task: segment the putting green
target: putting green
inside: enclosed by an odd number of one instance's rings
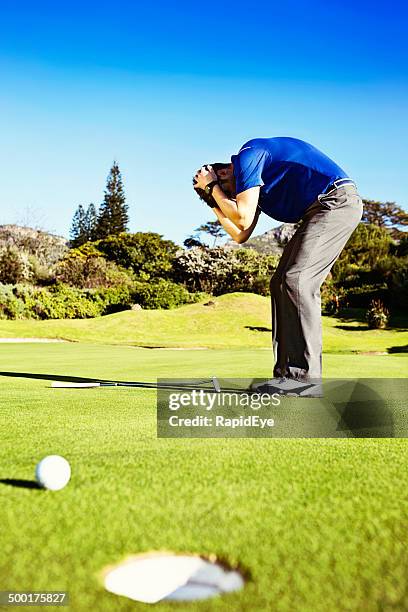
[[[406,467],[407,440],[369,439],[330,440],[274,439],[156,439],[155,392],[150,390],[118,389],[51,389],[45,380],[0,378],[1,407],[0,482],[0,562],[1,590],[69,590],[73,611],[146,610],[146,606],[107,593],[98,579],[100,570],[130,554],[158,549],[216,555],[246,570],[251,577],[243,591],[218,599],[190,604],[160,604],[160,610],[190,609],[199,610],[316,610],[407,609],[407,554],[405,540],[408,523],[408,477]],[[0,346],[1,371],[152,380],[157,376],[269,376],[271,355],[265,349],[209,350],[153,350],[128,347],[68,343],[64,344],[14,344]],[[371,355],[325,355],[325,371],[327,376],[405,376],[407,360],[405,354]],[[17,480],[33,480],[34,465],[43,456],[54,453],[64,455],[72,466],[72,480],[64,490],[55,492],[25,488]]]
[[[407,441],[403,439],[283,439],[156,439],[156,394],[152,390],[123,388],[93,389],[51,389],[46,379],[0,377],[0,548],[1,590],[68,590],[74,611],[105,610],[143,610],[147,607],[105,592],[100,580],[100,570],[131,554],[156,550],[213,554],[247,571],[250,578],[243,591],[207,602],[160,604],[160,610],[285,610],[403,610],[408,608],[407,550],[405,545],[408,510]],[[271,351],[250,345],[234,330],[220,337],[225,348],[212,350],[154,350],[125,346],[85,343],[0,345],[0,370],[15,373],[82,376],[128,380],[153,380],[157,377],[262,377],[271,375]],[[342,330],[332,325],[339,353],[324,354],[324,375],[336,377],[406,377],[407,354],[355,355],[356,347],[377,351],[394,346],[404,347],[403,331],[391,330],[373,335],[363,330]],[[72,481],[58,493],[29,488],[36,462],[49,453],[66,456],[72,466]],[[99,321],[47,322],[2,321],[0,335],[19,335],[18,325],[26,325],[27,336],[39,336],[37,324],[61,325],[100,325]],[[183,334],[173,321],[163,341],[180,343]],[[249,314],[244,325],[261,325],[268,320]],[[120,322],[136,313],[121,313],[107,320]],[[266,347],[268,333],[246,330],[261,339]],[[112,332],[115,343],[126,332],[118,326]],[[196,333],[210,336],[211,329],[201,328]],[[185,342],[198,343],[193,332]],[[339,324],[360,326],[356,321]]]

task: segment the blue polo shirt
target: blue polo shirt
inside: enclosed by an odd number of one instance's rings
[[[269,216],[279,221],[293,223],[299,221],[310,204],[335,180],[341,178],[346,178],[347,174],[327,156],[313,146],[299,139],[287,137],[253,139],[244,144],[237,155],[231,157],[238,194],[254,186],[260,186],[260,196],[258,204],[261,210]]]

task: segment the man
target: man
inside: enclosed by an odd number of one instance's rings
[[[272,329],[275,363],[273,373],[275,378],[267,385],[284,393],[294,390],[300,394],[322,379],[322,347],[320,287],[362,216],[362,201],[353,182],[341,168],[328,157],[310,144],[295,138],[277,137],[253,139],[244,144],[237,155],[232,155],[230,164],[216,164],[202,167],[194,176],[194,188],[213,210],[222,225],[235,242],[243,243],[251,236],[261,212],[279,221],[293,223],[302,222],[285,248],[276,271],[271,281]]]

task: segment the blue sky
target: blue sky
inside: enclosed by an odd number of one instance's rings
[[[214,3],[159,2],[142,5],[136,2],[51,2],[3,1],[0,8],[1,133],[0,162],[3,176],[0,194],[0,224],[32,219],[46,228],[67,236],[73,212],[78,204],[100,203],[111,162],[116,157],[122,170],[130,212],[132,231],[156,231],[179,242],[213,214],[191,192],[191,175],[204,162],[228,160],[248,138],[289,135],[307,140],[327,153],[357,181],[362,197],[395,201],[406,208],[408,201],[405,179],[408,163],[407,79],[408,53],[405,27],[408,11],[402,3],[333,2],[230,2]],[[276,225],[270,218],[262,218],[257,233]]]

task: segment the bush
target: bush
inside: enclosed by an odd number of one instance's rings
[[[167,280],[160,279],[155,282],[148,283],[146,282],[135,282],[132,289],[132,297],[133,303],[139,303],[143,308],[150,309],[169,309],[174,308],[180,305],[197,302],[206,297],[206,294],[200,293],[191,293],[183,286]]]
[[[342,308],[348,304],[347,293],[343,287],[339,287],[335,285],[331,277],[326,280],[321,289],[321,308],[323,313],[329,315],[334,315]]]
[[[140,280],[147,280],[157,278],[166,278],[170,276],[172,265],[177,251],[177,247],[171,240],[165,240],[158,234],[151,232],[139,232],[134,234],[126,233],[110,236],[105,239],[95,242],[94,245],[105,258],[124,268],[132,270]]]
[[[54,272],[54,266],[49,267],[49,266],[41,261],[37,256],[33,255],[28,255],[29,262],[31,274],[30,278],[30,282],[35,285],[48,285],[53,283],[55,279]]]
[[[59,264],[56,270],[56,277],[58,281],[69,285],[83,288],[114,287],[130,285],[134,279],[132,273],[120,267],[112,261],[107,261],[100,253],[93,244],[87,243],[79,248],[71,249]]]
[[[229,292],[242,291],[254,291],[265,295],[269,294],[269,288],[270,278],[276,268],[278,259],[276,256],[263,254],[251,249],[234,249],[198,247],[194,247],[189,250],[179,252],[173,267],[175,280],[185,284],[190,291],[201,291],[216,295]]]
[[[136,303],[147,309],[161,308],[166,309],[173,308],[183,304],[196,302],[206,297],[202,294],[191,294],[182,286],[162,279],[156,282],[136,282],[132,285],[108,288],[90,289],[79,289],[60,283],[47,287],[35,287],[23,284],[13,285],[0,285],[0,319],[80,319],[89,318],[129,309]]]
[[[189,250],[184,251],[180,251],[174,263],[173,270],[173,276],[176,281],[184,284],[191,291],[202,291],[210,294],[219,293],[228,285],[227,281],[232,272],[231,261],[227,251],[221,248],[210,249],[206,247],[194,247]]]
[[[392,273],[387,279],[387,287],[388,285],[390,303],[397,309],[403,309],[406,313],[408,302],[408,272],[407,257],[402,265],[395,268]]]
[[[185,287],[176,283],[162,279],[150,282],[138,281],[134,282],[131,287],[122,287],[107,289],[102,289],[94,293],[95,300],[103,304],[103,314],[108,314],[122,310],[130,309],[134,304],[138,304],[144,309],[170,309],[184,304],[193,303],[205,298],[207,294],[197,293],[189,293]]]
[[[380,300],[372,300],[369,308],[366,314],[366,318],[368,323],[369,328],[374,329],[383,329],[387,327],[389,319],[389,311]]]
[[[13,284],[22,282],[30,279],[31,271],[29,259],[27,253],[20,251],[15,245],[8,245],[1,250],[0,255],[0,282],[6,284]]]
[[[386,284],[369,285],[365,285],[354,287],[344,289],[344,300],[342,306],[357,308],[368,308],[372,300],[379,299],[382,301],[388,302],[389,294]]]
[[[89,299],[91,299],[97,304],[100,311],[99,314],[102,315],[110,314],[130,309],[134,302],[131,291],[130,286],[117,286],[119,287],[103,288],[88,290]]]
[[[85,292],[60,284],[48,288],[33,287],[29,285],[19,284],[21,285],[0,285],[0,317],[10,319],[42,319],[87,318],[94,317],[102,314],[103,304],[99,303],[91,296]]]
[[[332,290],[338,293],[344,293],[343,306],[368,308],[372,300],[380,299],[386,305],[398,309],[406,309],[408,301],[408,258],[391,255],[379,257],[371,269],[363,268],[355,264],[349,264],[343,271],[342,279],[331,283]]]
[[[354,266],[355,271],[362,269],[369,271],[373,269],[378,260],[389,255],[391,248],[394,243],[391,237],[386,229],[375,225],[371,225],[364,223],[360,223],[350,238],[332,270],[333,278],[335,282],[344,281],[350,271],[350,266]]]
[[[265,296],[270,294],[270,283],[271,277],[276,269],[279,260],[279,256],[268,254],[263,254],[252,249],[237,249],[233,260],[231,284],[229,291],[248,291],[260,294]]]
[[[14,295],[24,303],[24,318],[47,319],[58,319],[89,318],[97,316],[101,314],[101,305],[96,302],[87,292],[59,283],[48,288],[44,287],[43,288],[33,287],[26,285],[17,285],[14,289]]]
[[[393,247],[392,252],[399,257],[407,257],[408,255],[408,233],[404,233],[401,237],[397,244]]]
[[[26,318],[26,309],[24,301],[15,295],[13,285],[5,285],[0,284],[0,319],[19,319]]]
[[[334,313],[336,308],[330,305],[329,291],[344,294],[342,306],[369,308],[372,300],[380,300],[387,306],[391,306],[398,309],[405,308],[408,302],[408,258],[406,254],[406,245],[404,236],[397,244],[392,238],[386,228],[365,223],[361,223],[351,237],[332,270],[332,280],[330,289],[322,289],[322,303],[325,307],[325,311]]]

